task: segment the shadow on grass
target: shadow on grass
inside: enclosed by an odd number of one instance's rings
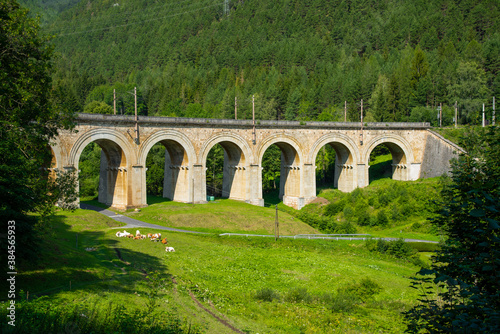
[[[164,198],[160,196],[157,196],[148,194],[147,197],[147,204],[149,205],[161,203],[171,202],[173,201],[167,198]]]
[[[162,196],[149,195],[148,193],[147,198],[147,204],[149,205],[162,203],[171,202],[173,201],[169,199],[161,197]],[[101,208],[105,209],[109,209],[112,207],[110,206],[100,202],[98,202],[97,198],[92,199],[88,198],[84,198],[86,199],[80,201],[80,203],[82,203],[95,206]]]
[[[110,206],[100,202],[99,203],[97,199],[93,199],[91,200],[82,200],[81,199],[80,204],[86,204],[94,206],[105,209],[109,209],[112,207]]]
[[[267,207],[273,206],[278,204],[282,202],[282,201],[279,197],[279,189],[275,189],[264,193],[263,196],[264,202],[264,206]]]
[[[374,181],[386,178],[392,178],[392,160],[386,160],[388,161],[381,162],[370,166],[369,171],[369,181],[370,183]]]
[[[144,274],[156,270],[167,273],[167,268],[158,257],[153,256],[122,246],[120,240],[113,240],[114,236],[106,236],[105,231],[98,230],[116,225],[113,221],[100,222],[96,223],[92,216],[58,215],[53,218],[50,227],[45,235],[41,237],[40,246],[32,261],[21,263],[17,263],[16,290],[24,292],[16,297],[25,297],[28,291],[30,298],[38,296],[53,294],[62,291],[70,291],[85,290],[92,286],[100,290],[104,287],[109,290],[115,290],[125,293],[134,294],[134,284],[120,284],[120,281],[125,281],[143,280]],[[1,284],[2,291],[7,291],[5,279]]]

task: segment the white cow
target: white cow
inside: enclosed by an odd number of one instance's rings
[[[125,230],[123,231],[125,232],[121,232],[119,231],[115,233],[116,237],[126,237],[131,234]]]
[[[167,246],[165,250],[167,252],[175,252],[175,249],[172,247]]]

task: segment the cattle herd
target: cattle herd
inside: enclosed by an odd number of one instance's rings
[[[149,239],[154,242],[160,242],[166,246],[168,242],[166,238],[161,239],[161,233],[155,233],[141,234],[139,230],[137,230],[135,235],[124,230],[123,232],[119,231],[115,233],[116,237],[123,237],[130,238],[136,240],[145,239]],[[165,250],[167,252],[175,252],[175,248],[167,246]]]

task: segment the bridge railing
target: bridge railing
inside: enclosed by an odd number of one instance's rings
[[[253,126],[252,120],[215,119],[201,118],[168,117],[148,116],[138,116],[138,123],[143,125],[148,124],[152,124],[193,125],[213,127],[222,126],[238,126],[247,128]],[[361,122],[329,122],[307,121],[256,120],[255,125],[258,128],[275,127],[289,128],[361,128]],[[96,122],[127,123],[135,123],[135,116],[131,115],[114,115],[78,113],[76,119],[77,123]],[[426,129],[431,128],[430,123],[424,122],[365,122],[363,125],[365,129]]]

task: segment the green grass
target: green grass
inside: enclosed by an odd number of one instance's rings
[[[369,163],[370,166],[369,171],[369,182],[371,183],[377,180],[384,179],[390,179],[392,176],[392,154],[387,154],[385,155],[380,155],[376,156],[374,160]]]
[[[68,288],[71,282],[72,288],[77,289],[82,286],[99,282],[115,274],[115,268],[111,262],[102,261],[115,256],[110,250],[114,242],[105,238],[104,230],[111,227],[121,226],[121,224],[98,213],[79,209],[74,212],[59,212],[45,231],[45,235],[41,240],[39,251],[41,255],[36,256],[32,262],[18,262],[19,271],[24,273],[18,277],[17,282],[22,289],[31,293],[41,295]],[[88,252],[84,248],[90,248],[93,250]],[[29,290],[23,287],[29,286]]]
[[[432,130],[440,134],[440,135],[456,144],[458,144],[463,137],[465,133],[473,127],[469,126],[460,126],[456,128],[454,126],[452,127],[433,128]]]
[[[147,307],[151,290],[151,279],[146,279],[144,272],[158,271],[161,277],[166,279],[164,287],[155,299],[155,319],[177,319],[178,331],[191,329],[208,333],[228,333],[228,329],[198,307],[189,295],[189,290],[210,310],[239,329],[251,333],[329,333],[333,332],[370,333],[376,332],[399,333],[404,330],[400,313],[415,303],[417,293],[409,287],[409,278],[419,269],[407,262],[367,251],[363,242],[349,241],[341,242],[281,239],[277,242],[270,238],[225,237],[162,232],[177,252],[165,253],[163,244],[115,237],[114,222],[96,213],[78,210],[74,213],[59,212],[52,226],[53,234],[45,238],[39,256],[41,260],[38,264],[25,264],[18,276],[18,287],[32,296],[38,293],[47,294],[47,301],[54,305],[62,305],[59,313],[63,314],[76,304],[89,311],[105,314],[112,305],[123,305],[129,310],[126,314],[129,321]],[[337,294],[365,279],[370,279],[383,289],[372,298],[349,304],[349,311],[341,311],[344,302]],[[256,298],[257,292],[265,288],[271,289],[281,298],[272,302],[265,302]],[[297,293],[308,298],[293,302],[287,297]],[[123,262],[118,258],[115,249],[119,249]],[[104,324],[105,320],[98,318],[95,323]],[[96,248],[90,252],[84,251],[86,247]],[[142,228],[141,233],[155,232]],[[80,244],[76,247],[76,233]],[[62,322],[70,318],[61,316]],[[172,276],[177,283],[172,284]]]
[[[125,214],[132,218],[159,225],[197,231],[215,233],[224,233],[228,232],[239,233],[266,234],[274,234],[275,208],[260,207],[238,201],[226,199],[221,199],[203,204],[188,204],[169,201],[158,197],[148,196],[148,203],[152,203],[148,207],[142,208],[140,212],[129,212]],[[315,229],[284,212],[279,213],[280,232],[284,235],[292,235],[319,232]]]

